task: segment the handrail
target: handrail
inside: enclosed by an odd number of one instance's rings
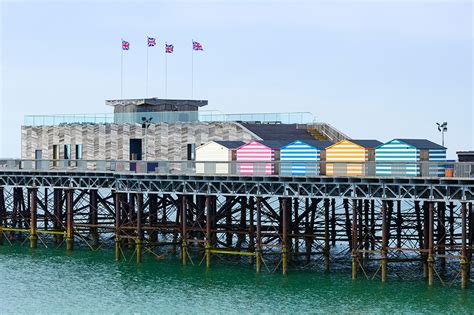
[[[173,161],[156,161],[102,160],[39,160],[17,159],[0,159],[0,171],[28,171],[91,172],[148,173],[182,175],[247,175],[270,176],[323,176],[390,177],[443,177],[474,178],[474,163],[470,162],[399,162],[389,161],[377,162],[342,162],[320,161],[316,162],[300,161]]]

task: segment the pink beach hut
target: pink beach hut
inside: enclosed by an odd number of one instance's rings
[[[236,152],[236,160],[238,163],[239,174],[244,175],[272,175],[277,173],[277,168],[274,162],[279,159],[279,148],[288,143],[289,141],[252,141],[239,147]]]

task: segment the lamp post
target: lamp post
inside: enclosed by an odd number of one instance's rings
[[[144,159],[146,162],[147,158],[147,131],[150,126],[152,119],[152,117],[150,117],[147,119],[146,117],[142,117],[142,128],[145,129],[145,142]]]
[[[442,122],[444,123],[436,123],[438,127],[438,131],[441,132],[442,136],[442,145],[444,148],[444,133],[447,132],[447,122]]]

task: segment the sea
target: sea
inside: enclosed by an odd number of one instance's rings
[[[83,248],[68,252],[63,248],[44,248],[31,249],[26,246],[14,246],[2,245],[0,249],[0,314],[321,314],[474,314],[474,284],[468,289],[461,289],[457,283],[450,287],[437,283],[432,287],[418,277],[403,279],[391,276],[386,283],[381,283],[379,279],[367,280],[363,276],[353,282],[350,272],[337,270],[327,273],[317,269],[290,269],[287,277],[278,272],[265,271],[257,275],[252,265],[228,262],[215,257],[212,266],[209,270],[198,260],[183,266],[178,257],[171,256],[161,260],[154,259],[151,255],[144,257],[143,263],[137,265],[133,257],[128,261],[115,262],[112,248],[93,251]]]

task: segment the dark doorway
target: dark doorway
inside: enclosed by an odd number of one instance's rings
[[[142,139],[130,139],[130,160],[142,160]]]

